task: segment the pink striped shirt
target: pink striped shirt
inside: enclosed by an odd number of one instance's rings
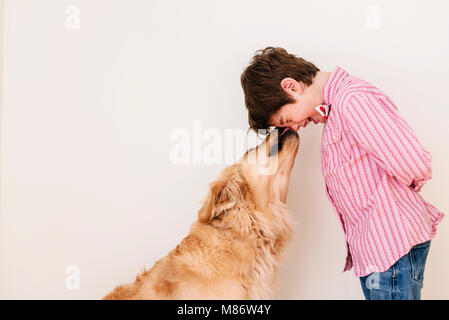
[[[326,186],[326,194],[332,205],[345,233],[347,256],[343,272],[354,268],[355,276],[360,277],[375,272],[385,271],[410,250],[412,246],[427,241],[436,235],[436,226],[445,215],[425,200],[416,189],[430,179],[432,174],[430,153],[421,146],[414,132],[401,115],[392,100],[383,92],[368,82],[348,74],[345,70],[337,66],[328,79],[323,90],[323,103],[331,106],[330,113],[322,131],[321,158],[322,172]]]

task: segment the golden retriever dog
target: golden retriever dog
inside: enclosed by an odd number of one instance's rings
[[[198,213],[198,218],[191,226],[189,233],[176,248],[163,258],[157,261],[151,269],[138,275],[133,283],[118,286],[102,299],[269,299],[277,280],[276,274],[286,247],[293,234],[293,223],[288,212],[286,204],[290,175],[299,146],[299,137],[296,131],[286,128],[278,128],[268,135],[260,145],[247,151],[238,162],[224,169],[218,179],[212,182],[207,196]]]

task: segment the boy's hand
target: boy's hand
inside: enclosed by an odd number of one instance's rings
[[[415,185],[413,181],[411,185],[410,186],[410,187],[417,192],[420,192],[421,188],[422,190],[423,185],[422,185],[417,188],[416,189]]]

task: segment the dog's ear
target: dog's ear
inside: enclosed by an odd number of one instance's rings
[[[221,176],[217,180],[210,184],[210,189],[206,199],[198,214],[199,221],[206,223],[210,221],[227,210],[232,208],[238,201],[245,201],[246,194],[248,189],[248,186],[246,182],[239,172],[231,167],[227,167],[223,172]]]
[[[203,205],[199,210],[198,215],[199,221],[206,223],[208,222],[220,214],[225,210],[230,208],[235,203],[228,203],[226,198],[227,193],[225,190],[227,181],[217,180],[212,183],[206,199]],[[229,204],[230,206],[225,205]]]

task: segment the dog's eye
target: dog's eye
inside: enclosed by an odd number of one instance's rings
[[[267,134],[271,134],[276,128],[276,126],[271,126],[267,129],[265,130],[267,130]]]
[[[273,130],[277,127],[273,126],[269,126],[271,127],[263,129],[259,129],[258,128],[257,133],[258,138],[264,139],[273,132]]]

